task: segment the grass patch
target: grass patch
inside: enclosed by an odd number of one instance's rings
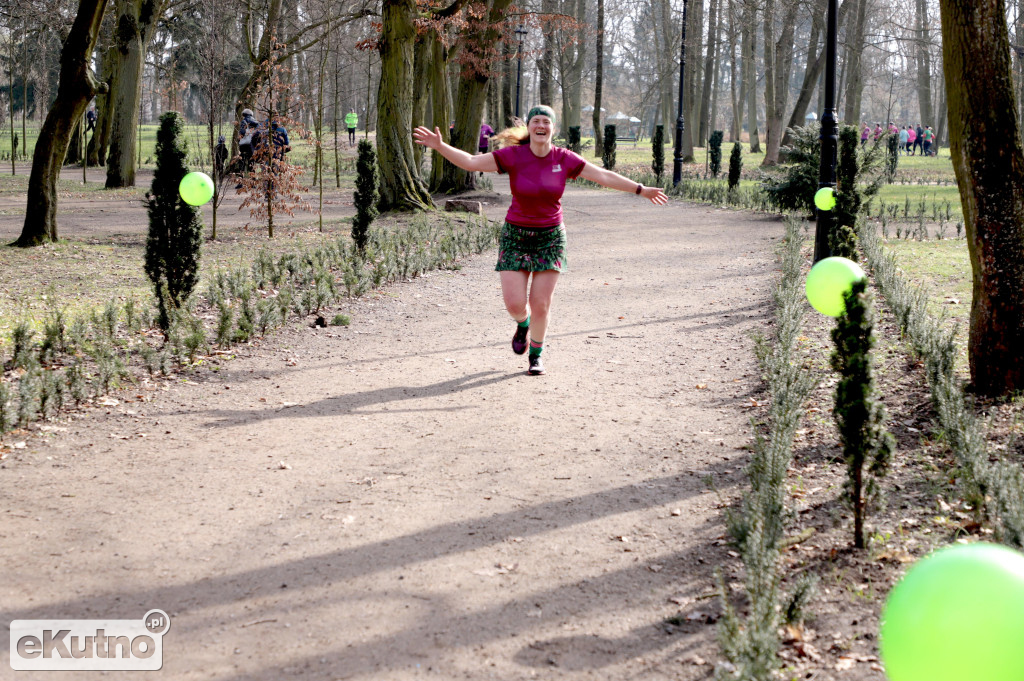
[[[955,326],[957,330],[956,339],[958,350],[956,361],[956,372],[966,379],[969,375],[967,349],[969,322],[972,297],[972,273],[966,239],[953,239],[922,241],[890,239],[884,242],[886,250],[895,254],[899,265],[908,280],[914,285],[922,287],[928,298],[927,312],[935,318],[944,318],[943,327]]]

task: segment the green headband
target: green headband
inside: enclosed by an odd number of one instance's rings
[[[538,105],[530,109],[527,115],[526,121],[528,125],[531,118],[536,115],[541,115],[546,116],[551,120],[553,127],[556,122],[556,117],[552,108],[544,105]]]

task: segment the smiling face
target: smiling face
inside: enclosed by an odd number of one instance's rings
[[[527,126],[530,134],[530,139],[532,143],[546,144],[551,142],[553,123],[549,117],[541,114],[537,114],[530,118]]]

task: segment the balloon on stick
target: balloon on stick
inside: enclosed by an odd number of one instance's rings
[[[186,174],[179,183],[179,193],[182,199],[187,203],[194,206],[199,206],[205,204],[213,197],[214,191],[214,184],[211,178],[204,173],[196,171]]]
[[[880,632],[880,651],[889,681],[1018,681],[1024,678],[1024,554],[1004,546],[986,543],[956,545],[939,550],[915,564],[891,592],[882,614]]]
[[[838,318],[845,310],[844,296],[852,287],[854,283],[864,279],[866,275],[859,265],[848,259],[840,257],[829,257],[821,260],[812,267],[805,282],[805,290],[808,301],[819,313]]]
[[[836,200],[833,188],[829,187],[822,187],[815,193],[814,198],[815,205],[819,210],[826,211],[830,211],[836,206]]]

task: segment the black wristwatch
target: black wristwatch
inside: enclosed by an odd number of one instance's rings
[[[638,183],[635,192],[639,196],[643,188],[643,185]]]

